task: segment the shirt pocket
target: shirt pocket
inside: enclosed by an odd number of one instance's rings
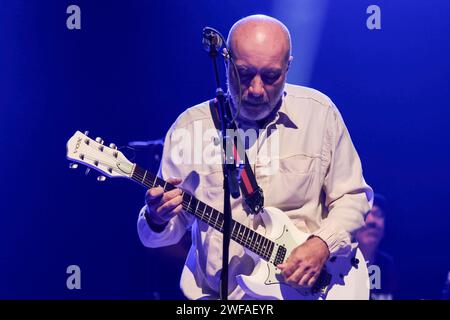
[[[310,201],[314,194],[313,189],[317,171],[317,167],[320,163],[319,157],[313,157],[301,154],[296,154],[284,158],[280,158],[278,164],[279,168],[277,173],[269,177],[268,191],[265,195],[269,201],[266,205],[274,206],[282,210],[292,210],[302,207],[306,202]]]

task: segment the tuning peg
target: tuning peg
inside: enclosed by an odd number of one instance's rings
[[[101,182],[106,180],[106,177],[101,175],[97,177],[97,181],[100,181]]]
[[[90,131],[86,131],[85,130],[84,135],[88,136],[89,132]]]
[[[88,175],[90,171],[90,168],[88,167],[85,172],[85,175]]]
[[[69,166],[70,169],[77,169],[78,168],[78,164],[76,163],[70,163]]]
[[[104,142],[102,138],[100,137],[98,137],[94,140],[100,144],[103,144]]]
[[[113,143],[112,143],[108,146],[112,149],[117,149],[117,146]]]

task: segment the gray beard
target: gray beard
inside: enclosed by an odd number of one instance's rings
[[[262,121],[270,115],[274,109],[276,109],[281,100],[283,96],[284,90],[281,90],[280,94],[278,96],[275,100],[276,101],[274,105],[270,105],[270,112],[260,119],[249,119],[242,117],[242,103],[241,106],[241,111],[238,117],[238,120],[248,123],[257,122]],[[231,98],[231,108],[234,116],[237,110],[237,106],[239,102],[239,95],[237,94],[233,94],[232,90],[228,90],[230,91],[228,93]],[[265,111],[268,108],[264,108]]]

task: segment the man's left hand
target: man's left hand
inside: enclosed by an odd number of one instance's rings
[[[330,254],[327,244],[321,239],[319,237],[313,236],[292,251],[286,262],[278,265],[277,267],[281,269],[283,275],[287,283],[293,286],[299,286],[311,288],[317,280],[326,261],[327,261]]]

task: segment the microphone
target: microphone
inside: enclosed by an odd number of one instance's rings
[[[203,47],[206,51],[210,52],[214,50],[214,51],[218,52],[220,48],[221,48],[223,44],[222,37],[218,31],[214,29],[209,27],[205,27],[203,30],[203,36],[202,41]]]

